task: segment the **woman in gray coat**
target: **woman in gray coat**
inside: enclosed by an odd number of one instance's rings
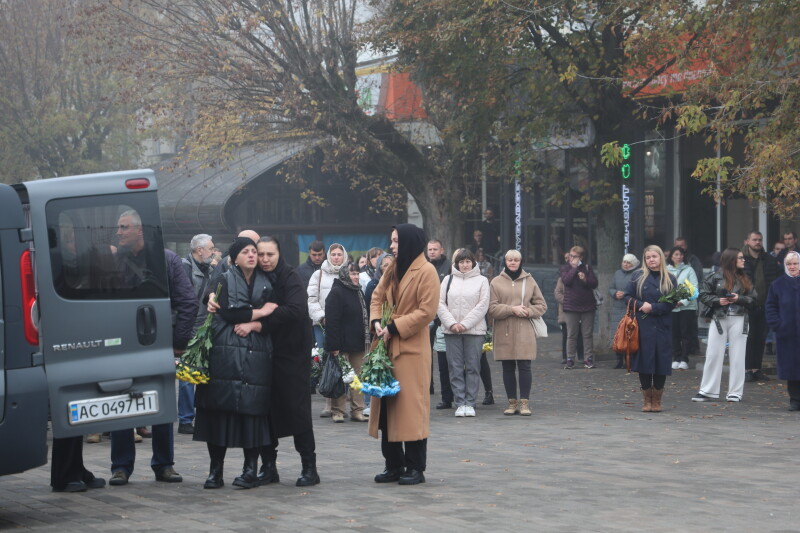
[[[610,338],[613,339],[613,333],[626,311],[626,305],[624,299],[625,289],[633,274],[639,266],[640,262],[634,254],[629,253],[624,255],[621,264],[621,268],[615,272],[608,292],[612,299],[611,314],[611,325],[614,329]],[[617,352],[617,364],[614,369],[619,369],[624,368],[623,354]]]

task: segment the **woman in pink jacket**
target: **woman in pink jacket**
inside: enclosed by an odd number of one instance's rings
[[[465,248],[456,253],[451,270],[451,274],[443,279],[441,284],[438,314],[444,332],[450,381],[456,406],[455,417],[476,417],[475,407],[480,381],[480,361],[484,337],[487,329],[485,318],[489,305],[489,281],[483,276],[472,252]]]

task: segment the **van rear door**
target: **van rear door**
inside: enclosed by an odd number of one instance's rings
[[[17,186],[33,231],[32,251],[37,283],[40,343],[48,381],[53,435],[58,438],[171,422],[176,419],[175,372],[172,348],[171,315],[166,268],[154,174],[150,169],[41,180]]]
[[[26,244],[22,242],[21,232],[26,226],[20,199],[14,190],[8,185],[0,184],[0,290],[0,475],[16,473],[45,464],[47,460],[47,382],[36,339],[31,342],[26,338],[26,321],[28,325],[28,334],[32,333],[30,316],[25,317],[25,297],[27,292],[33,293],[33,281]]]

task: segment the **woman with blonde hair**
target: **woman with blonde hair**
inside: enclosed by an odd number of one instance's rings
[[[535,333],[530,320],[543,316],[547,309],[547,305],[538,285],[531,275],[521,268],[521,253],[516,250],[509,250],[505,255],[505,266],[502,272],[491,281],[490,288],[489,316],[493,321],[493,349],[495,360],[501,361],[503,369],[503,380],[508,400],[508,405],[503,415],[519,414],[525,416],[530,416],[529,396],[532,382],[531,361],[536,358],[537,344]],[[519,378],[519,394],[517,394],[517,370]]]
[[[671,313],[676,304],[658,301],[661,297],[669,293],[676,285],[676,279],[667,270],[666,260],[662,249],[654,244],[644,248],[642,268],[636,272],[626,286],[624,299],[626,306],[630,302],[637,313],[636,317],[639,325],[639,350],[633,354],[632,370],[638,373],[644,401],[642,412],[662,412],[661,402],[667,375],[671,375],[672,352],[672,318]]]

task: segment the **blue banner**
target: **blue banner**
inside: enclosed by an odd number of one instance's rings
[[[326,254],[328,248],[331,244],[338,243],[343,246],[354,261],[361,255],[366,253],[371,247],[378,247],[388,251],[389,241],[389,235],[385,233],[378,234],[327,234],[323,235],[322,241],[325,245]],[[299,264],[303,264],[308,259],[308,246],[316,239],[316,235],[310,234],[301,234],[297,236],[299,252]]]

